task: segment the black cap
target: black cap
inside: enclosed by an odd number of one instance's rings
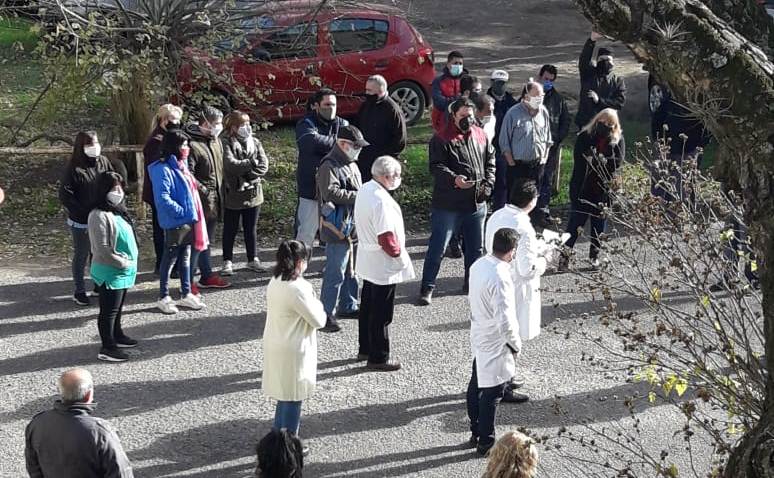
[[[371,145],[364,138],[360,130],[356,127],[352,125],[349,125],[340,127],[338,134],[338,139],[342,139],[351,141],[357,146],[362,148]]]
[[[610,49],[606,48],[602,47],[604,48],[599,48],[597,52],[597,57],[606,55],[611,56],[612,56],[612,52]]]

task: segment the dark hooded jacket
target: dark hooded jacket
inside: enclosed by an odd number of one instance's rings
[[[360,130],[365,138],[371,145],[364,147],[359,157],[358,162],[363,182],[371,180],[371,167],[375,159],[383,155],[389,155],[397,159],[406,147],[407,133],[405,120],[401,109],[388,95],[383,98],[372,100],[367,99],[360,107],[355,124]]]
[[[592,62],[592,57],[596,42],[589,39],[585,44],[579,59],[579,70],[581,82],[578,110],[575,121],[579,128],[584,128],[596,114],[606,108],[621,110],[625,103],[626,86],[623,78],[611,72],[605,75],[600,73]],[[588,92],[594,90],[600,98],[596,104],[588,96]]]
[[[625,158],[625,141],[623,135],[617,144],[610,144],[609,140],[601,139],[582,131],[578,136],[575,144],[573,169],[569,187],[569,195],[573,206],[587,209],[600,203],[609,204],[610,200],[610,182]]]
[[[191,138],[189,142],[190,150],[188,161],[189,169],[197,180],[198,188],[205,217],[207,220],[218,219],[222,217],[223,202],[225,197],[224,184],[223,148],[220,140],[204,134],[198,124],[191,124],[186,128],[186,132]]]
[[[83,403],[67,403],[57,400],[53,409],[37,414],[26,427],[25,436],[25,453],[26,465],[30,478],[133,478],[132,468],[116,433],[107,421],[90,415],[96,405]]]
[[[318,201],[321,211],[325,210],[326,202],[338,209],[344,222],[351,222],[354,214],[354,206],[357,193],[362,185],[362,180],[357,162],[350,159],[338,146],[334,146],[330,153],[325,156],[317,172],[316,182],[318,189]],[[343,239],[327,227],[321,227],[319,232],[321,241],[328,243],[337,243],[346,242],[347,238]],[[354,236],[354,231],[349,236]]]

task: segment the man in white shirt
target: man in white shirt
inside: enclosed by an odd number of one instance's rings
[[[396,284],[414,279],[414,270],[406,248],[404,224],[401,209],[390,193],[398,188],[401,182],[401,164],[391,156],[381,156],[375,160],[371,168],[372,179],[361,187],[355,200],[354,217],[358,232],[359,244],[357,251],[356,272],[363,280],[359,318],[359,339],[358,360],[367,360],[367,368],[376,371],[395,371],[401,368],[400,363],[390,359],[388,327],[392,321]]]
[[[495,212],[488,220],[485,230],[485,246],[488,253],[493,252],[493,240],[497,231],[506,228],[515,230],[519,239],[511,269],[515,291],[516,313],[521,338],[525,340],[533,339],[540,333],[541,312],[540,278],[545,272],[551,249],[538,239],[531,223],[529,214],[536,206],[539,194],[536,183],[530,179],[515,182],[510,192],[509,204]],[[523,377],[511,379],[502,401],[520,403],[529,400],[527,395],[512,391],[524,385]]]
[[[510,264],[513,259],[518,238],[515,229],[499,229],[493,237],[492,253],[477,260],[470,269],[470,282],[469,299],[471,311],[471,346],[474,358],[471,378],[467,389],[467,407],[471,432],[470,444],[476,446],[478,453],[484,457],[495,442],[494,424],[497,400],[502,398],[506,384],[515,373],[515,359],[521,349],[521,341],[516,314],[515,293]]]

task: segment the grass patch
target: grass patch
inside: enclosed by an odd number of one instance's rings
[[[32,31],[32,22],[23,19],[6,17],[0,17],[0,54],[15,54],[32,51],[36,46],[38,42],[38,34]]]

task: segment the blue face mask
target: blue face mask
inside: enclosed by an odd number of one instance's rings
[[[553,81],[549,81],[547,80],[543,82],[544,91],[549,91],[553,89],[554,85]]]
[[[449,70],[451,75],[456,77],[461,75],[463,71],[463,65],[455,64],[450,66]]]

